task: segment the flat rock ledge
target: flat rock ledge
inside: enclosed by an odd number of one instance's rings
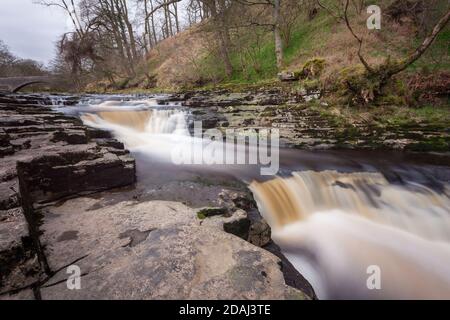
[[[212,226],[203,225],[198,218],[195,210],[178,202],[162,201],[147,201],[141,202],[123,201],[110,206],[101,207],[102,197],[73,199],[58,207],[47,208],[42,229],[44,230],[43,243],[45,244],[49,265],[56,270],[66,265],[70,261],[74,261],[83,275],[80,282],[81,290],[67,290],[67,275],[65,267],[39,288],[42,299],[310,299],[307,294],[286,285],[280,266],[280,260],[269,252]]]
[[[27,98],[11,95],[0,95],[0,160],[2,164],[0,171],[0,292],[14,290],[28,285],[42,278],[42,265],[36,254],[35,245],[40,233],[39,228],[40,220],[36,210],[39,206],[63,199],[134,184],[136,180],[135,162],[123,145],[112,138],[108,132],[86,128],[79,119],[66,116],[53,110],[50,101],[37,95]],[[31,205],[31,215],[24,214],[23,202]]]

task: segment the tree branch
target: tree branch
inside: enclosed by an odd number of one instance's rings
[[[328,6],[323,5],[321,1],[319,0],[317,0],[317,4],[323,9],[327,11],[329,15],[331,15],[333,17],[338,20],[344,20],[343,16],[338,14],[337,16],[334,12],[334,11],[327,7]]]
[[[181,0],[168,0],[170,1],[161,4],[155,7],[148,13],[146,17],[147,19],[152,16],[155,12],[162,8],[170,5],[171,4],[177,3],[183,1]]]
[[[347,27],[353,36],[358,42],[359,43],[358,56],[361,62],[369,73],[374,73],[373,69],[368,63],[362,55],[362,52],[363,38],[358,36],[354,31],[350,23],[348,16],[348,9],[350,1],[351,0],[346,0],[344,12],[344,20],[346,24]]]
[[[440,33],[450,20],[450,10],[448,10],[446,14],[441,18],[432,31],[425,39],[421,45],[410,55],[401,63],[397,67],[390,70],[390,76],[405,70],[408,66],[412,64],[420,58],[423,54],[431,45],[435,40],[439,33]]]

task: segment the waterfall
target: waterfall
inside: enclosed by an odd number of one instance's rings
[[[334,171],[314,172],[294,172],[291,177],[274,179],[263,183],[253,182],[250,187],[254,195],[261,213],[272,227],[272,237],[295,267],[312,283],[320,298],[375,298],[379,299],[394,298],[450,298],[450,205],[448,185],[440,194],[424,186],[413,184],[408,186],[391,184],[379,173],[339,173]],[[370,290],[367,286],[368,271],[371,266],[380,267],[381,289]]]
[[[158,110],[156,109],[152,111],[152,115],[145,129],[146,132],[151,133],[173,134],[184,135],[188,135],[189,133],[187,128],[186,117],[186,112],[170,110]]]
[[[132,110],[110,111],[102,111],[95,113],[86,113],[80,118],[88,124],[92,126],[116,131],[122,127],[127,130],[132,130],[143,133],[154,134],[164,134],[187,135],[188,133],[186,118],[186,112],[177,110],[161,110],[156,109],[152,110]]]
[[[123,142],[129,151],[145,153],[148,156],[168,162],[171,160],[171,152],[174,145],[179,144],[189,144],[191,138],[189,135],[187,123],[187,113],[183,111],[174,109],[170,110],[161,110],[157,109],[147,110],[129,110],[128,109],[115,111],[100,111],[96,113],[85,113],[80,117],[86,125],[97,128],[111,131],[117,139]]]
[[[295,268],[311,282],[320,299],[364,299],[368,298],[383,299],[397,298],[430,299],[450,299],[450,187],[446,183],[437,191],[417,182],[391,183],[380,173],[373,170],[348,173],[326,171],[315,165],[321,158],[300,158],[287,159],[288,165],[302,164],[304,168],[315,168],[315,171],[303,171],[293,172],[287,177],[277,177],[264,182],[254,182],[250,185],[260,212],[272,228],[272,237]],[[173,164],[171,154],[175,146],[181,147],[198,146],[206,146],[204,140],[188,135],[187,113],[179,109],[143,108],[140,102],[105,102],[86,108],[81,117],[86,125],[111,131],[130,151],[167,164]],[[212,166],[211,172],[234,173],[236,177],[244,181],[259,179],[249,166]],[[374,266],[379,270],[381,288],[374,288],[367,286]],[[224,146],[221,140],[208,144],[209,149],[223,150]],[[197,170],[207,170],[207,165],[194,167]],[[190,152],[197,155],[200,151],[194,148]],[[292,171],[287,166],[282,174]],[[234,145],[225,145],[225,147],[234,149]],[[236,148],[236,152],[246,152]]]

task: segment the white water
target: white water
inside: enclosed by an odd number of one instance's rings
[[[154,108],[149,110],[123,108],[111,110],[111,104],[105,101],[101,105],[108,107],[105,111],[100,110],[99,105],[94,106],[96,113],[85,113],[81,117],[85,124],[96,128],[110,130],[132,152],[138,152],[147,156],[161,160],[174,165],[201,165],[217,171],[231,171],[236,176],[242,177],[242,164],[250,163],[255,167],[263,155],[265,167],[261,167],[261,172],[272,170],[277,171],[278,163],[271,162],[272,157],[277,153],[271,151],[272,146],[262,145],[261,140],[259,145],[254,142],[259,140],[252,136],[252,145],[246,145],[244,136],[234,137],[234,143],[228,141],[224,142],[222,138],[214,139],[213,134],[202,136],[190,136],[187,124],[187,112],[178,109],[172,110]],[[201,131],[196,133],[202,135]]]
[[[324,299],[370,298],[383,299],[395,298],[404,299],[450,299],[450,198],[446,195],[437,193],[423,186],[413,185],[409,187],[392,185],[379,173],[359,173],[345,174],[329,171],[325,172],[297,172],[290,178],[279,178],[263,183],[253,183],[251,187],[261,212],[272,227],[272,237],[295,267],[311,282],[319,298]],[[369,277],[368,270],[372,265],[380,268],[381,289],[368,290],[367,282]],[[447,185],[445,193],[449,191]]]
[[[332,171],[303,171],[293,173],[292,177],[273,179],[263,183],[253,182],[250,187],[258,203],[260,211],[272,227],[273,238],[300,273],[310,281],[320,299],[375,298],[379,299],[400,298],[437,299],[450,298],[450,189],[447,185],[440,194],[420,184],[392,185],[378,172],[364,172],[345,174]],[[111,107],[120,109],[121,103],[101,103],[100,108],[108,108],[105,112],[86,114],[81,118],[87,125],[112,131],[129,149],[167,162],[171,161],[171,152],[175,146],[192,144],[193,138],[188,135],[185,112],[177,110],[111,111]],[[381,268],[381,290],[369,290],[367,286],[367,268],[374,265]]]
[[[122,141],[129,150],[133,152],[141,152],[149,156],[154,157],[167,162],[171,161],[171,156],[172,148],[176,145],[190,144],[192,138],[189,135],[186,119],[186,112],[175,110],[163,110],[153,109],[139,112],[126,110],[122,111],[107,111],[96,114],[91,113],[82,115],[82,119],[85,124],[93,127],[112,131],[118,140]]]

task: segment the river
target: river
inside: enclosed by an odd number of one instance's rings
[[[165,96],[147,97],[93,95],[84,97],[74,106],[64,106],[64,98],[52,97],[55,109],[80,117],[86,125],[111,131],[136,157],[139,179],[149,184],[162,184],[179,175],[194,171],[210,176],[225,175],[246,183],[253,194],[261,214],[272,228],[272,238],[296,269],[310,281],[320,299],[382,299],[401,298],[435,299],[450,298],[450,165],[431,155],[409,154],[384,151],[306,151],[281,148],[279,170],[276,176],[262,176],[259,165],[174,164],[171,157],[174,148],[191,145],[197,138],[190,135],[191,110],[176,102],[158,104]],[[220,141],[200,141],[200,147],[213,142],[217,148],[228,150],[230,146]],[[253,151],[237,149],[237,153],[250,153]]]

